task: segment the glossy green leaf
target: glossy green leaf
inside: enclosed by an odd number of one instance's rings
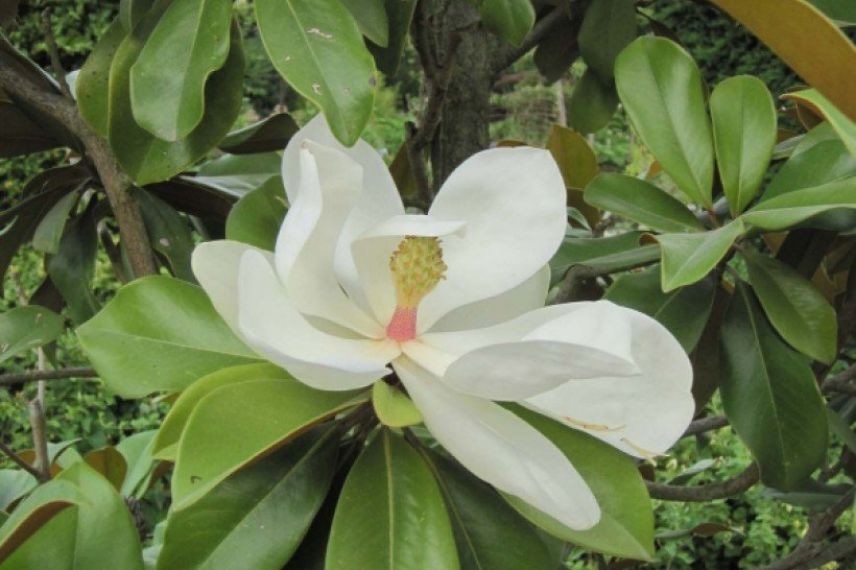
[[[383,47],[388,46],[390,31],[390,27],[388,19],[384,0],[342,0],[342,2],[351,13],[358,25],[363,35],[376,45]]]
[[[546,545],[535,529],[519,514],[505,502],[495,490],[458,464],[436,453],[425,451],[423,455],[433,471],[444,497],[456,540],[461,570],[555,570],[557,566]]]
[[[191,257],[195,244],[189,222],[174,209],[163,201],[144,190],[139,190],[134,193],[138,201],[152,249],[166,259],[174,276],[192,283],[196,282],[191,267]]]
[[[299,127],[291,115],[284,113],[278,113],[231,133],[220,142],[219,148],[229,154],[246,154],[265,153],[283,150],[293,135],[298,131]]]
[[[230,475],[250,463],[274,451],[310,427],[331,417],[350,406],[356,401],[354,392],[317,391],[283,373],[280,378],[256,380],[221,386],[203,398],[191,413],[179,444],[172,484],[173,501],[177,508],[183,508],[198,499]]]
[[[212,149],[228,133],[239,113],[243,99],[242,86],[244,71],[244,58],[239,29],[232,27],[229,55],[223,67],[212,75],[206,84],[205,114],[199,125],[185,138],[176,142],[160,140],[138,125],[134,120],[131,103],[130,72],[159,18],[169,3],[165,0],[158,0],[131,35],[127,36],[118,48],[110,72],[110,101],[109,138],[111,146],[124,170],[140,186],[169,179],[190,166]]]
[[[816,89],[809,89],[787,94],[785,98],[793,100],[812,109],[817,114],[827,120],[847,147],[852,155],[856,156],[856,123],[843,113]]]
[[[829,123],[824,122],[813,129],[802,138],[787,161],[778,171],[767,186],[762,197],[762,201],[791,191],[818,186],[856,176],[856,158],[851,154]]]
[[[376,414],[381,423],[390,427],[405,427],[422,423],[423,418],[421,413],[409,397],[399,389],[383,381],[373,383],[372,396],[372,403]]]
[[[23,520],[33,511],[32,506],[49,503],[64,503],[75,506],[62,511],[31,536],[0,566],[4,570],[31,568],[66,568],[70,570],[86,570],[96,568],[120,568],[130,570],[143,570],[142,555],[137,530],[124,501],[108,481],[83,462],[78,462],[63,471],[52,481],[39,489],[19,507],[23,515],[18,517],[18,511],[7,521],[7,525]],[[3,556],[0,546],[0,561]]]
[[[591,3],[586,11],[579,35],[579,45],[582,56],[590,68],[594,70],[603,82],[612,82],[615,60],[619,53],[637,37],[636,9],[634,0],[599,0]]]
[[[785,345],[771,328],[748,287],[739,283],[723,325],[723,349],[725,369],[720,388],[726,414],[738,435],[745,443],[760,466],[762,480],[766,485],[783,490],[793,490],[824,462],[828,440],[825,406],[807,359]]]
[[[282,160],[279,154],[272,152],[268,153],[245,155],[225,155],[202,164],[193,180],[200,183],[219,189],[225,193],[239,198],[275,178],[281,179],[281,166]]]
[[[584,134],[594,133],[607,126],[618,108],[619,99],[613,84],[604,82],[588,67],[574,87],[568,106],[568,123],[575,130]]]
[[[602,512],[600,521],[591,529],[584,531],[572,530],[515,497],[505,496],[510,503],[529,520],[553,535],[588,549],[625,558],[641,560],[651,560],[654,554],[654,524],[652,506],[645,486],[633,460],[625,454],[587,434],[569,428],[532,411],[515,405],[514,411],[553,442],[568,458],[594,493]]]
[[[634,177],[612,173],[604,173],[596,177],[586,188],[584,195],[586,202],[601,209],[607,210],[660,232],[691,232],[704,230],[704,226],[684,204],[648,182]]]
[[[350,570],[358,568],[368,570],[393,569],[397,570],[454,569],[459,568],[457,553],[452,529],[440,489],[429,468],[421,456],[400,437],[384,428],[362,453],[348,475],[336,509],[327,550],[326,570]]]
[[[843,209],[851,210],[856,209],[856,177],[825,184],[821,186],[792,191],[761,202],[741,216],[745,223],[769,231],[778,231],[797,225],[825,212]]]
[[[158,561],[158,570],[190,570],[206,568],[251,568],[255,570],[279,570],[294,553],[328,492],[336,467],[338,441],[336,430],[330,430],[327,434],[311,433],[303,436],[288,446],[233,474],[200,499],[187,507],[174,510],[170,513],[163,545]]]
[[[80,71],[75,82],[75,92],[80,113],[93,129],[100,135],[106,137],[109,129],[109,86],[110,70],[113,59],[120,45],[128,34],[118,18],[107,29],[98,41]]]
[[[37,251],[52,254],[56,254],[59,250],[60,245],[64,230],[70,213],[74,207],[78,203],[79,193],[73,192],[64,196],[53,206],[39,223],[33,235],[32,244]]]
[[[286,196],[280,178],[272,178],[258,188],[247,193],[232,209],[226,221],[226,238],[249,244],[269,251],[273,251],[279,231],[287,210]]]
[[[369,46],[378,69],[389,77],[395,76],[399,69],[409,30],[416,6],[416,0],[384,0],[384,6],[388,22],[389,36],[385,47],[374,45]]]
[[[61,335],[63,331],[63,320],[60,316],[45,308],[37,306],[22,306],[0,313],[0,364],[23,351],[34,349],[49,343]]]
[[[634,268],[656,262],[660,257],[660,248],[656,245],[639,246],[643,232],[628,232],[620,235],[603,238],[566,238],[550,262],[551,272],[554,280],[560,280],[565,273],[572,267],[579,265],[585,266],[599,272],[607,273]]]
[[[483,24],[511,44],[520,45],[535,23],[535,11],[529,0],[480,0],[477,5]]]
[[[750,76],[741,76],[728,79],[717,85],[711,96],[710,104],[717,161],[721,180],[732,214],[736,215],[743,211],[756,196],[764,179],[776,143],[777,131],[777,119],[774,101],[767,87],[760,79]]]
[[[83,349],[109,389],[127,398],[141,397],[159,391],[180,391],[201,376],[228,366],[246,364],[259,359],[232,332],[216,312],[202,288],[161,275],[138,280],[122,288],[98,315],[78,329],[77,333]]]
[[[214,372],[199,379],[184,390],[172,406],[157,432],[152,450],[153,454],[157,457],[174,461],[181,435],[193,410],[203,398],[219,387],[257,380],[285,378],[290,377],[285,371],[269,363],[257,363],[226,368]]]
[[[699,281],[709,274],[723,258],[735,242],[746,230],[740,218],[712,231],[676,234],[666,234],[655,236],[662,249],[662,289],[666,292]]]
[[[841,24],[856,25],[856,5],[849,0],[808,0],[827,15],[831,19]]]
[[[816,360],[826,363],[833,363],[837,354],[837,322],[835,310],[817,288],[794,269],[775,259],[746,249],[741,253],[747,264],[750,282],[770,321],[781,336],[796,349]]]
[[[0,512],[8,510],[12,511],[9,507],[36,487],[38,483],[34,477],[26,471],[19,469],[2,469],[0,472]],[[0,521],[0,528],[2,528],[2,521]]]
[[[157,138],[168,141],[177,141],[183,139],[199,126],[205,113],[206,85],[211,75],[225,64],[230,50],[230,27],[232,8],[232,0],[173,0],[147,39],[130,71],[130,92],[133,115],[138,124]]]
[[[633,125],[646,145],[678,186],[692,201],[708,207],[712,206],[713,161],[714,154],[711,131],[705,107],[705,97],[700,73],[690,54],[669,39],[651,37],[640,37],[624,50],[616,60],[615,77],[619,95]]]
[[[660,267],[653,266],[642,271],[622,274],[607,291],[604,298],[626,307],[640,311],[654,318],[666,327],[681,344],[687,353],[692,352],[701,337],[711,313],[717,284],[713,278],[704,279],[695,284],[666,293],[661,290]]]
[[[56,254],[48,258],[46,266],[51,280],[67,303],[69,314],[75,323],[80,324],[88,320],[99,310],[100,306],[92,290],[92,283],[95,272],[95,264],[98,246],[94,210],[91,209],[70,222],[61,240]]]
[[[372,110],[376,85],[374,62],[363,41],[362,36],[352,16],[339,0],[257,0],[254,4],[257,21],[264,45],[275,68],[295,90],[319,107],[323,112],[335,136],[348,147],[355,143],[368,122]]]
[[[127,472],[121,487],[121,495],[140,499],[148,489],[152,481],[153,470],[156,464],[152,453],[153,443],[157,430],[147,430],[122,439],[114,448],[123,456],[127,465]]]

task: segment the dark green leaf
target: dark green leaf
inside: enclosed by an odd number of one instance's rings
[[[602,209],[607,210],[655,230],[663,232],[693,232],[705,229],[692,212],[681,202],[646,181],[633,177],[611,173],[604,173],[595,178],[586,188],[584,195],[586,202]]]
[[[109,26],[93,49],[80,71],[75,82],[75,90],[80,113],[93,129],[100,135],[106,137],[109,131],[109,91],[110,71],[113,60],[120,45],[128,34],[118,19]]]
[[[254,4],[258,23],[264,45],[275,68],[299,93],[321,108],[334,134],[343,144],[350,146],[356,142],[368,121],[372,110],[376,84],[374,62],[350,13],[339,0],[257,0]]]
[[[162,141],[151,135],[134,121],[131,105],[130,70],[168,2],[159,0],[133,32],[123,40],[115,56],[110,75],[110,104],[109,137],[111,146],[124,169],[139,186],[169,179],[196,162],[217,144],[228,132],[239,113],[242,101],[242,85],[244,70],[244,59],[239,30],[233,25],[231,36],[232,40],[228,58],[224,66],[212,75],[206,84],[206,97],[205,114],[199,126],[184,139],[177,142]]]
[[[662,251],[662,289],[666,292],[699,281],[709,274],[730,250],[733,244],[745,231],[743,221],[739,218],[713,231],[676,234],[664,234],[656,236]]]
[[[828,123],[821,123],[802,138],[789,158],[772,179],[762,195],[763,201],[791,191],[814,187],[856,176],[856,156],[853,156]]]
[[[202,218],[216,220],[223,223],[237,199],[233,193],[204,183],[204,181],[198,181],[191,177],[175,177],[167,182],[153,184],[146,187],[147,190],[180,211]]]
[[[452,569],[458,568],[458,559],[452,530],[441,492],[428,466],[419,454],[400,437],[384,429],[363,452],[351,470],[341,494],[334,518],[327,553],[326,570],[379,569],[392,568],[399,570]]]
[[[550,263],[553,279],[559,279],[573,266],[582,265],[601,272],[606,273],[630,269],[652,263],[660,258],[659,246],[653,245],[640,246],[639,241],[643,232],[628,232],[620,235],[604,238],[566,238],[553,258]]]
[[[399,68],[407,37],[416,6],[416,0],[385,0],[384,4],[389,26],[389,36],[386,48],[373,45],[369,46],[379,70],[389,77],[395,76]]]
[[[127,398],[140,397],[159,391],[180,391],[201,376],[225,367],[252,362],[258,358],[238,340],[216,312],[202,288],[172,278],[156,276],[138,280],[122,288],[100,313],[77,330],[82,347],[104,381],[111,390]]]
[[[338,443],[335,429],[325,434],[312,432],[301,437],[288,446],[233,474],[200,499],[187,507],[170,512],[163,547],[157,563],[160,570],[191,570],[205,568],[243,568],[279,570],[294,553],[328,492],[336,466]]]
[[[0,124],[4,125],[0,136],[0,158],[10,158],[51,149],[61,145],[54,137],[29,118],[23,111],[10,101],[4,100],[4,94],[0,90]]]
[[[424,456],[434,472],[446,502],[457,544],[461,570],[556,570],[556,564],[544,542],[533,527],[520,515],[509,506],[495,490],[452,461],[436,453],[425,451]]]
[[[579,45],[582,56],[590,68],[594,70],[603,83],[611,82],[613,78],[613,70],[616,58],[621,51],[637,37],[636,9],[634,0],[598,0],[591,3],[586,11],[579,35]]]
[[[167,204],[144,190],[134,192],[141,210],[147,233],[153,249],[164,257],[168,262],[174,276],[192,283],[196,282],[191,267],[191,255],[195,245],[188,221]]]
[[[133,115],[137,123],[157,138],[168,141],[177,141],[185,138],[200,125],[205,113],[206,101],[206,85],[211,75],[225,64],[230,50],[230,25],[232,9],[232,0],[173,0],[151,32],[130,71],[130,92]]]
[[[685,50],[670,40],[652,37],[639,37],[617,57],[615,70],[618,92],[631,121],[646,145],[682,191],[693,201],[708,207],[712,206],[713,161],[714,154],[711,131],[705,107],[705,100],[701,76],[693,59]]]
[[[837,322],[835,310],[815,286],[790,267],[775,259],[745,249],[741,256],[746,260],[749,273],[749,280],[770,321],[782,337],[795,348],[816,360],[831,364],[835,359],[837,352]]]
[[[614,85],[610,82],[605,84],[589,67],[574,87],[569,104],[568,113],[569,125],[581,133],[586,134],[593,133],[608,125],[618,106],[619,100]]]
[[[740,76],[728,79],[717,85],[711,97],[710,103],[717,160],[722,183],[732,214],[737,215],[747,207],[757,194],[766,173],[776,143],[777,129],[776,109],[770,92],[761,80],[750,76]]]
[[[63,196],[49,211],[41,221],[34,232],[32,243],[34,249],[45,253],[56,254],[59,250],[61,241],[69,215],[72,210],[77,203],[79,198],[79,193],[73,192]]]
[[[828,440],[825,406],[807,359],[786,346],[770,327],[749,288],[739,282],[723,326],[723,342],[725,370],[720,389],[726,414],[738,435],[746,444],[761,468],[761,479],[766,485],[783,490],[792,490],[807,479],[825,459]]]
[[[226,226],[226,238],[249,244],[269,251],[273,251],[277,236],[287,210],[286,196],[280,178],[272,178],[255,190],[248,193],[234,206],[227,219]]]
[[[843,24],[856,25],[856,5],[848,0],[808,0],[826,14],[829,18]]]
[[[94,215],[94,209],[90,209],[71,221],[61,239],[57,253],[49,257],[46,263],[49,276],[67,304],[70,317],[75,323],[80,324],[88,320],[99,310],[100,306],[92,290],[92,283],[95,271],[95,262],[97,251],[97,236]]]
[[[356,21],[363,35],[376,45],[383,47],[388,47],[390,28],[384,0],[342,0],[343,3],[350,12]]]
[[[564,18],[545,36],[537,46],[533,56],[534,62],[538,70],[544,77],[548,83],[552,83],[563,77],[579,56],[578,34],[581,24],[581,19]]]
[[[652,506],[645,486],[633,460],[625,454],[587,434],[567,427],[532,411],[515,405],[514,411],[553,442],[568,458],[592,490],[601,509],[601,519],[595,527],[585,531],[576,531],[569,528],[514,497],[505,496],[513,506],[527,518],[556,537],[589,549],[624,558],[651,560],[654,553],[654,526]]]
[[[219,148],[229,154],[246,154],[265,153],[283,150],[290,139],[300,128],[291,116],[286,113],[279,113],[231,133],[220,142]]]
[[[478,7],[483,24],[511,44],[518,45],[522,42],[534,25],[535,17],[535,12],[529,0],[480,0]]]
[[[717,283],[711,278],[704,279],[693,285],[681,288],[665,294],[660,287],[660,267],[654,266],[641,271],[625,274],[619,277],[607,291],[604,298],[623,306],[638,310],[656,319],[668,329],[681,344],[686,352],[692,352],[700,338],[711,313]]]
[[[42,346],[51,342],[61,335],[63,331],[63,320],[60,316],[45,308],[34,306],[25,306],[16,308],[0,313],[0,363],[1,363],[24,351]]]
[[[171,488],[175,509],[181,509],[195,502],[230,475],[276,450],[313,426],[333,416],[358,402],[355,392],[320,391],[311,388],[282,372],[279,378],[254,380],[219,387],[202,399],[192,412],[180,440]]]

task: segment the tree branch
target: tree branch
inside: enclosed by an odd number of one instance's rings
[[[17,465],[40,481],[42,476],[40,472],[31,465],[25,461],[19,456],[8,446],[0,440],[0,451]]]
[[[852,489],[828,509],[820,513],[811,519],[806,533],[795,549],[784,558],[768,566],[763,570],[790,570],[816,568],[828,562],[848,557],[856,552],[856,537],[851,536],[831,544],[822,541],[840,516],[852,506],[856,490]]]
[[[80,115],[74,102],[57,93],[43,90],[10,65],[0,65],[0,88],[16,99],[25,100],[40,112],[61,123],[81,140],[99,175],[119,227],[123,245],[128,255],[129,262],[136,277],[155,274],[157,270],[140,209],[130,192],[132,182],[122,170],[106,141],[91,129]]]
[[[717,499],[722,499],[741,494],[756,484],[760,478],[760,473],[756,464],[752,463],[742,472],[733,478],[726,481],[718,482],[697,486],[684,486],[663,484],[654,482],[646,482],[650,496],[655,499],[685,502],[705,502]]]
[[[852,364],[847,369],[836,375],[828,378],[823,382],[822,387],[824,392],[832,391],[856,396],[856,364]]]
[[[61,63],[57,44],[54,34],[50,9],[45,9],[42,13],[42,31],[45,36],[46,43],[48,48],[52,70],[56,78],[62,94],[71,101],[75,100],[68,86],[66,72]]]
[[[0,375],[0,387],[7,386],[11,386],[29,382],[47,380],[57,380],[75,378],[89,378],[98,377],[96,372],[93,368],[79,367],[51,370],[40,370],[17,373],[4,374]]]
[[[727,418],[723,416],[711,416],[699,419],[692,422],[684,433],[682,437],[686,437],[700,434],[709,431],[715,430],[729,425],[729,422]]]

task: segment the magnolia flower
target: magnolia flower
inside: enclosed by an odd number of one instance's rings
[[[564,182],[549,152],[531,147],[499,148],[478,153],[459,166],[443,185],[427,214],[407,214],[382,158],[363,140],[347,149],[334,139],[323,118],[316,118],[291,139],[283,155],[283,178],[290,207],[272,253],[233,241],[204,242],[193,253],[193,270],[221,316],[248,346],[304,383],[320,390],[350,390],[366,387],[395,371],[431,433],[461,464],[494,487],[518,497],[573,529],[587,529],[598,522],[601,511],[589,487],[565,456],[549,439],[497,402],[517,402],[641,458],[663,453],[680,437],[693,415],[690,362],[679,344],[662,325],[642,314],[607,302],[586,302],[543,307],[549,283],[548,263],[563,240],[567,225]]]

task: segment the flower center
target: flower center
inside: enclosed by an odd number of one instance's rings
[[[397,307],[387,327],[387,336],[391,339],[402,342],[416,338],[416,329],[417,307],[424,297],[434,290],[439,282],[444,279],[447,267],[443,259],[441,244],[438,237],[428,237],[406,236],[399,244],[397,249],[391,256],[389,265],[395,286]]]

